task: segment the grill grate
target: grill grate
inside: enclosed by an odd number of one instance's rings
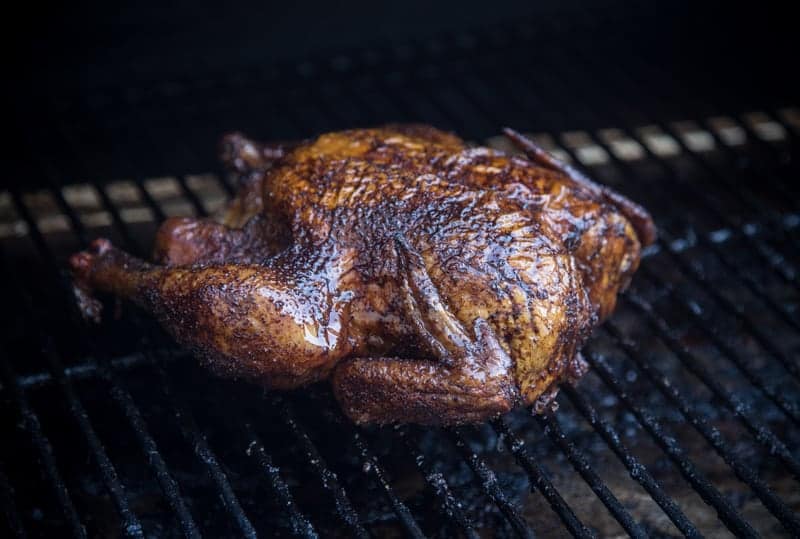
[[[0,242],[4,292],[21,309],[2,313],[7,328],[0,373],[0,420],[9,439],[0,450],[0,497],[10,535],[240,536],[273,535],[464,535],[473,538],[486,531],[512,536],[557,535],[561,525],[574,536],[718,535],[726,529],[738,536],[800,534],[798,372],[798,243],[800,232],[796,185],[797,125],[770,107],[753,126],[731,100],[722,112],[689,92],[632,50],[633,36],[617,36],[591,46],[598,57],[619,58],[621,68],[599,69],[583,47],[568,40],[550,56],[531,46],[547,39],[521,28],[454,40],[457,48],[406,50],[396,59],[346,72],[256,73],[212,87],[181,87],[180,102],[166,95],[97,96],[70,107],[45,106],[48,123],[58,122],[55,135],[27,130],[33,166],[52,205],[44,210],[19,187],[7,192],[9,219]],[[616,312],[583,351],[592,368],[577,389],[564,388],[558,415],[532,418],[523,411],[480,427],[444,431],[414,428],[358,430],[341,418],[324,389],[278,396],[208,377],[148,319],[135,310],[96,329],[80,326],[69,307],[63,257],[101,234],[114,236],[125,249],[142,255],[156,223],[177,209],[205,216],[212,198],[184,172],[203,169],[208,161],[191,150],[220,133],[228,116],[246,119],[230,127],[274,130],[273,137],[298,138],[321,130],[393,120],[424,120],[480,138],[496,132],[501,122],[543,124],[554,149],[653,210],[662,234]],[[108,183],[100,180],[98,148],[131,174],[132,197],[150,217],[133,219]],[[107,216],[94,224],[62,187],[80,177],[97,197],[91,210]],[[169,181],[147,181],[135,161],[142,156],[161,173],[180,172]],[[700,149],[671,120],[688,116],[707,145]],[[594,95],[609,106],[598,108],[582,94],[588,75]],[[226,179],[216,174],[211,181],[217,194],[233,192]],[[652,107],[631,106],[644,93]],[[723,112],[726,129],[708,119]],[[489,44],[478,52],[468,44],[476,41]],[[671,115],[675,94],[682,109]]]

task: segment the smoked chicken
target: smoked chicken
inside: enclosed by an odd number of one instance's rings
[[[232,133],[223,139],[222,159],[240,177],[240,191],[218,220],[177,218],[167,220],[157,233],[153,264],[134,258],[102,239],[69,259],[77,296],[86,316],[99,317],[98,291],[129,299],[155,315],[177,341],[194,349],[203,362],[220,374],[254,381],[270,388],[287,390],[329,378],[344,412],[357,423],[461,424],[485,420],[525,404],[540,408],[553,397],[559,383],[582,374],[578,350],[593,328],[609,315],[640,262],[641,247],[654,242],[655,228],[647,212],[622,196],[596,184],[509,128],[504,132],[526,157],[468,145],[455,136],[424,125],[396,125],[329,133],[304,143],[265,145]]]

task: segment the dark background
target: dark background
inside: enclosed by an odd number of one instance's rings
[[[227,72],[373,46],[396,44],[523,20],[542,30],[554,25],[566,28],[581,19],[608,20],[609,26],[593,35],[569,35],[569,40],[604,40],[603,33],[636,32],[642,46],[655,53],[670,67],[699,67],[717,61],[736,71],[740,83],[756,88],[796,70],[791,62],[797,53],[796,30],[788,6],[779,9],[768,2],[728,2],[724,7],[712,2],[623,2],[618,0],[580,1],[574,0],[522,2],[512,0],[424,2],[420,0],[331,2],[311,1],[275,3],[246,1],[233,3],[188,1],[174,2],[85,2],[78,5],[28,6],[22,14],[9,16],[7,24],[13,36],[12,55],[20,61],[21,84],[45,84],[51,90],[114,87],[187,77],[196,78]],[[756,80],[765,75],[769,81]]]
[[[207,168],[213,164],[214,142],[221,132],[239,128],[264,139],[309,136],[306,128],[294,132],[268,108],[298,110],[312,99],[303,96],[329,92],[335,120],[319,121],[316,130],[395,120],[425,120],[476,138],[491,135],[505,122],[524,129],[563,129],[610,125],[619,109],[596,88],[600,81],[583,64],[608,74],[617,69],[637,77],[645,64],[662,72],[662,80],[643,77],[645,83],[630,89],[625,101],[636,105],[642,118],[679,119],[682,114],[710,114],[792,104],[797,94],[795,29],[788,11],[761,4],[675,2],[581,1],[516,2],[512,0],[411,2],[304,2],[272,4],[259,2],[93,2],[76,5],[29,5],[19,14],[7,14],[4,52],[9,55],[6,86],[14,141],[5,147],[15,168],[26,171],[24,183],[38,183],[30,162],[42,151],[62,152],[58,166],[67,175],[103,177],[166,172],[165,165],[138,153],[114,157],[114,147],[131,150],[130,141],[145,139],[162,148],[174,147],[177,138],[197,154],[191,158],[170,156],[169,168],[190,169]],[[521,71],[545,87],[550,81],[552,63],[574,70],[569,81],[589,111],[558,120],[534,113],[550,99],[544,94],[528,114],[514,114],[490,103],[488,114],[497,122],[451,122],[423,110],[400,112],[383,109],[367,118],[348,113],[334,95],[352,94],[365,77],[403,77],[432,63],[437,71],[449,62],[458,64],[456,70],[483,63],[492,69]],[[82,149],[66,149],[51,130],[71,132],[70,138]],[[409,95],[419,83],[414,73],[398,90]],[[67,157],[73,153],[100,154],[81,165]],[[492,73],[481,75],[491,91]]]

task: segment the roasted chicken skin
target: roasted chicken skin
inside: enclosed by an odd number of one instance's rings
[[[157,232],[154,264],[134,258],[101,239],[69,260],[77,294],[86,316],[99,316],[96,290],[132,300],[155,315],[180,343],[190,346],[218,373],[252,380],[274,389],[289,389],[328,378],[345,413],[357,423],[459,424],[482,421],[526,404],[542,405],[552,398],[559,382],[582,373],[577,351],[594,327],[613,311],[617,294],[626,287],[639,262],[641,247],[654,241],[654,223],[641,207],[580,175],[512,130],[504,131],[526,157],[466,145],[457,137],[426,126],[399,125],[329,133],[300,144],[263,145],[233,133],[223,138],[222,159],[241,176],[241,189],[220,220],[170,219]]]

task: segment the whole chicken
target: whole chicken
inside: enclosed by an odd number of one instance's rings
[[[155,239],[155,264],[134,258],[101,239],[69,259],[77,296],[86,316],[98,318],[100,305],[92,295],[98,290],[129,299],[154,314],[179,343],[190,346],[216,373],[254,381],[274,389],[289,389],[329,378],[344,412],[357,423],[461,424],[482,421],[527,404],[541,409],[553,397],[559,383],[582,374],[578,350],[593,328],[613,311],[617,294],[626,287],[639,262],[641,247],[654,242],[655,228],[647,212],[627,199],[592,182],[511,129],[504,132],[526,157],[468,145],[455,136],[421,124],[332,132],[302,143],[265,145],[232,133],[222,140],[222,158],[240,177],[241,188],[219,220],[172,218],[163,223]]]

